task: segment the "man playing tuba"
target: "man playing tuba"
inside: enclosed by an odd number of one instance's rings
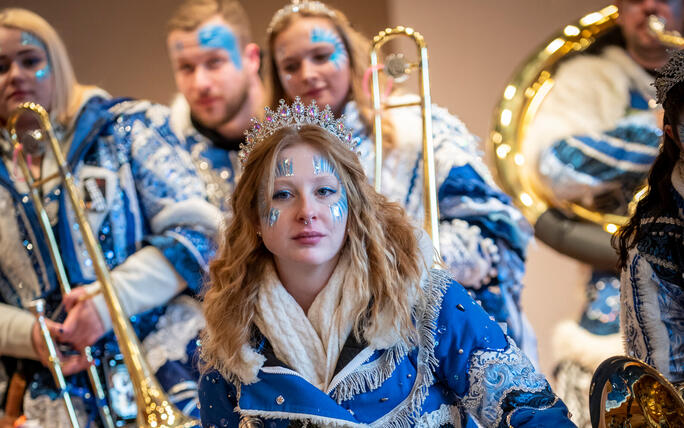
[[[572,202],[594,210],[625,215],[636,189],[642,184],[657,153],[661,137],[662,110],[655,107],[655,89],[651,85],[655,70],[667,62],[666,48],[650,33],[647,25],[649,16],[655,15],[665,19],[667,30],[680,30],[682,22],[682,0],[620,0],[615,3],[619,10],[618,27],[587,52],[569,59],[558,67],[554,85],[529,127],[524,145],[527,157],[535,167],[535,179],[551,200]],[[622,353],[622,342],[619,333],[619,282],[616,271],[593,267],[591,277],[586,287],[587,302],[579,322],[565,322],[558,327],[554,335],[554,349],[557,362],[557,391],[568,405],[578,425],[589,426],[587,397],[592,371],[607,357]],[[571,222],[576,220],[565,218],[561,222]]]

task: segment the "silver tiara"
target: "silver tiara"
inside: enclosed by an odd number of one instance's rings
[[[677,49],[669,51],[670,57],[667,63],[657,71],[657,76],[653,84],[656,89],[656,99],[658,103],[663,104],[669,91],[677,84],[684,81],[684,50]]]
[[[280,129],[291,127],[299,128],[304,125],[311,125],[320,127],[339,139],[342,144],[354,153],[358,142],[358,138],[354,138],[351,130],[346,128],[343,121],[344,115],[337,120],[328,105],[321,111],[314,100],[307,106],[301,102],[300,98],[296,97],[294,103],[289,107],[282,98],[276,112],[272,111],[269,107],[265,107],[264,121],[259,121],[254,118],[251,119],[252,126],[250,130],[245,131],[245,142],[241,144],[238,156],[243,168],[250,154],[254,147]]]
[[[335,11],[331,9],[323,3],[318,1],[296,0],[292,0],[292,2],[277,11],[274,15],[267,29],[267,34],[271,34],[274,28],[284,19],[289,15],[298,13],[304,11],[310,12],[317,15],[325,15],[331,18],[335,18]]]

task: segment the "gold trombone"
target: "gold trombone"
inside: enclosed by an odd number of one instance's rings
[[[68,292],[69,288],[67,277],[47,214],[40,197],[40,186],[45,182],[58,178],[62,180],[93,265],[99,283],[111,317],[114,331],[134,388],[137,406],[137,426],[147,428],[193,427],[199,425],[198,421],[183,414],[173,405],[153,375],[141,351],[141,345],[127,317],[122,308],[112,282],[105,260],[84,213],[84,202],[80,197],[72,175],[58,141],[55,137],[47,113],[43,107],[34,103],[24,103],[13,112],[8,120],[8,128],[17,153],[18,162],[27,183],[43,230],[48,241],[51,256],[63,292]],[[40,180],[34,180],[27,164],[25,153],[30,154],[30,148],[47,144],[52,148],[58,167],[58,172]],[[95,394],[100,398],[105,398],[100,383],[91,378]],[[18,125],[31,131],[18,133],[16,129]],[[49,349],[52,338],[43,331]],[[97,374],[92,365],[89,373]],[[65,391],[57,381],[57,374],[55,377],[57,385]],[[51,364],[54,368],[58,368],[58,364]],[[107,420],[103,417],[103,423],[108,424]]]
[[[431,238],[435,249],[439,252],[440,248],[438,231],[439,217],[435,174],[430,90],[427,46],[423,37],[420,33],[408,27],[399,26],[381,31],[372,40],[370,56],[371,60],[371,100],[374,113],[373,128],[375,139],[375,188],[379,193],[381,188],[382,154],[382,110],[414,106],[421,106],[423,143],[424,207],[425,211],[424,226]],[[395,80],[401,80],[407,78],[412,71],[418,70],[420,101],[396,104],[383,104],[380,95],[380,82],[379,73],[380,69]],[[419,62],[408,62],[403,55],[390,55],[383,66],[379,65],[378,54],[381,47],[387,42],[398,37],[408,37],[415,43],[420,57]]]

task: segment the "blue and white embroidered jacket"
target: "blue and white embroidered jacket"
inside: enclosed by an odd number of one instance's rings
[[[441,253],[456,279],[467,287],[498,322],[506,323],[509,334],[536,363],[536,336],[521,312],[520,300],[526,248],[531,235],[531,229],[518,210],[511,205],[510,198],[498,190],[477,149],[477,140],[458,119],[441,108],[433,106],[433,128],[439,200]],[[402,204],[420,226],[424,215],[423,205],[421,117],[418,109],[401,109],[392,116],[398,138],[398,146],[384,156],[382,193]],[[229,210],[226,200],[231,195],[240,172],[237,152],[218,147],[196,130],[191,121],[189,107],[181,95],[172,104],[172,125],[175,132],[184,138],[187,149],[207,186],[207,192],[210,200],[225,211]],[[360,160],[371,182],[374,176],[374,143],[361,126],[356,105],[352,102],[345,107],[345,124],[359,140]]]
[[[548,190],[549,196],[558,200],[571,201],[603,211],[624,212],[637,186],[642,183],[657,154],[662,133],[653,110],[655,106],[655,88],[650,85],[654,78],[629,57],[624,48],[608,47],[599,55],[581,55],[566,62],[559,68],[552,91],[548,94],[529,127],[524,146],[525,156],[537,169],[537,178]]]
[[[191,120],[190,108],[183,95],[177,95],[171,106],[171,126],[175,134],[182,138],[184,147],[189,153],[198,173],[206,186],[206,190],[209,201],[226,213],[230,212],[229,198],[232,194],[241,171],[241,166],[238,159],[237,141],[232,141],[235,151],[215,144],[211,139],[199,132]],[[225,140],[222,136],[216,133],[216,137]]]
[[[545,378],[537,372],[529,360],[475,302],[462,287],[442,271],[431,271],[431,279],[425,288],[428,298],[427,305],[416,315],[420,336],[419,345],[410,350],[404,345],[396,345],[388,349],[376,350],[358,343],[351,334],[339,358],[335,375],[327,391],[321,391],[277,359],[265,336],[255,334],[254,348],[266,358],[258,373],[258,379],[250,384],[242,384],[233,375],[228,381],[215,370],[203,375],[200,382],[201,419],[204,427],[236,427],[239,423],[261,418],[264,427],[315,426],[425,427],[466,426],[470,416],[486,427],[523,426],[575,426],[569,421],[566,407],[552,392]]]
[[[204,324],[201,312],[191,297],[180,298],[167,308],[166,303],[184,288],[196,293],[201,285],[201,277],[213,252],[211,233],[216,230],[219,220],[218,211],[206,201],[205,191],[185,151],[181,150],[169,126],[167,108],[147,102],[112,99],[102,91],[94,90],[69,129],[59,130],[68,163],[74,173],[75,183],[86,205],[86,215],[100,245],[125,309],[134,308],[131,319],[140,337],[154,372],[174,361],[188,362],[193,340]],[[47,299],[47,312],[50,316],[62,299],[46,244],[24,182],[17,176],[8,142],[1,139],[4,153],[0,169],[0,204],[3,214],[0,219],[0,311],[10,316],[12,330],[2,329],[10,338],[0,337],[0,354],[23,358],[35,358],[27,336],[33,319],[26,309],[33,298]],[[88,284],[96,280],[92,261],[86,251],[80,230],[61,184],[53,179],[44,184],[41,191],[72,286]],[[111,333],[104,337],[94,349],[96,357],[102,356],[103,349],[117,349]],[[160,383],[169,387],[194,378],[182,378],[172,369]],[[49,149],[43,160],[43,177],[57,169]],[[43,384],[32,382],[32,398],[38,397],[46,391]],[[101,314],[99,302],[101,296],[93,298]],[[59,426],[58,421],[51,421],[49,426]]]
[[[477,148],[478,142],[461,121],[443,108],[432,106],[434,152],[440,221],[439,228],[441,255],[457,281],[467,288],[497,322],[506,324],[508,333],[533,361],[537,360],[536,338],[531,327],[522,313],[521,297],[525,255],[532,231],[527,221],[513,205],[509,197],[498,189]],[[418,225],[422,226],[424,216],[423,197],[422,142],[422,128],[420,112],[417,107],[391,110],[391,117],[397,139],[396,146],[384,152],[381,193],[402,204]],[[359,145],[360,159],[371,182],[375,175],[375,155],[373,138],[365,134],[355,102],[351,102],[344,108],[345,124],[360,141]],[[407,97],[395,100],[402,103],[412,97]]]
[[[647,236],[636,244],[630,253],[628,263],[621,276],[621,323],[625,338],[626,354],[637,358],[656,368],[673,383],[681,384],[684,380],[684,162],[680,160],[677,180],[673,173],[673,182],[678,181],[671,190],[677,208],[674,212],[666,213],[656,218],[648,218],[642,227],[649,227]]]

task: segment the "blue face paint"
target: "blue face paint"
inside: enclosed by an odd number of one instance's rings
[[[36,71],[35,75],[37,80],[40,81],[44,80],[50,75],[51,69],[49,58],[47,53],[47,49],[45,45],[41,40],[31,33],[23,31],[21,34],[21,44],[35,46],[41,49],[48,58],[44,67]]]
[[[348,55],[344,43],[336,33],[329,29],[314,27],[311,32],[311,42],[314,43],[321,43],[320,42],[332,44],[334,48],[334,50],[329,59],[334,65],[338,69],[348,61]]]
[[[345,188],[341,185],[341,190],[340,199],[336,203],[329,205],[332,218],[334,223],[343,223],[348,213],[348,205],[347,196]]]
[[[337,172],[331,162],[327,158],[319,156],[314,156],[312,162],[313,160],[313,171],[314,175],[320,175],[326,173],[334,176],[339,179]]]
[[[275,177],[287,177],[294,176],[293,165],[291,158],[285,158],[276,166]]]
[[[213,24],[201,27],[198,33],[198,41],[200,46],[207,49],[212,49],[217,48],[227,51],[236,69],[241,70],[242,68],[242,60],[237,38],[225,25],[220,25]]]
[[[327,158],[319,156],[313,156],[313,171],[314,175],[330,174],[337,178],[341,188],[339,200],[329,206],[332,218],[335,223],[343,223],[348,213],[348,203],[346,190],[342,184],[339,175],[331,162]]]
[[[280,212],[279,210],[275,208],[271,208],[268,217],[268,223],[269,227],[273,227],[277,221],[279,217]]]

